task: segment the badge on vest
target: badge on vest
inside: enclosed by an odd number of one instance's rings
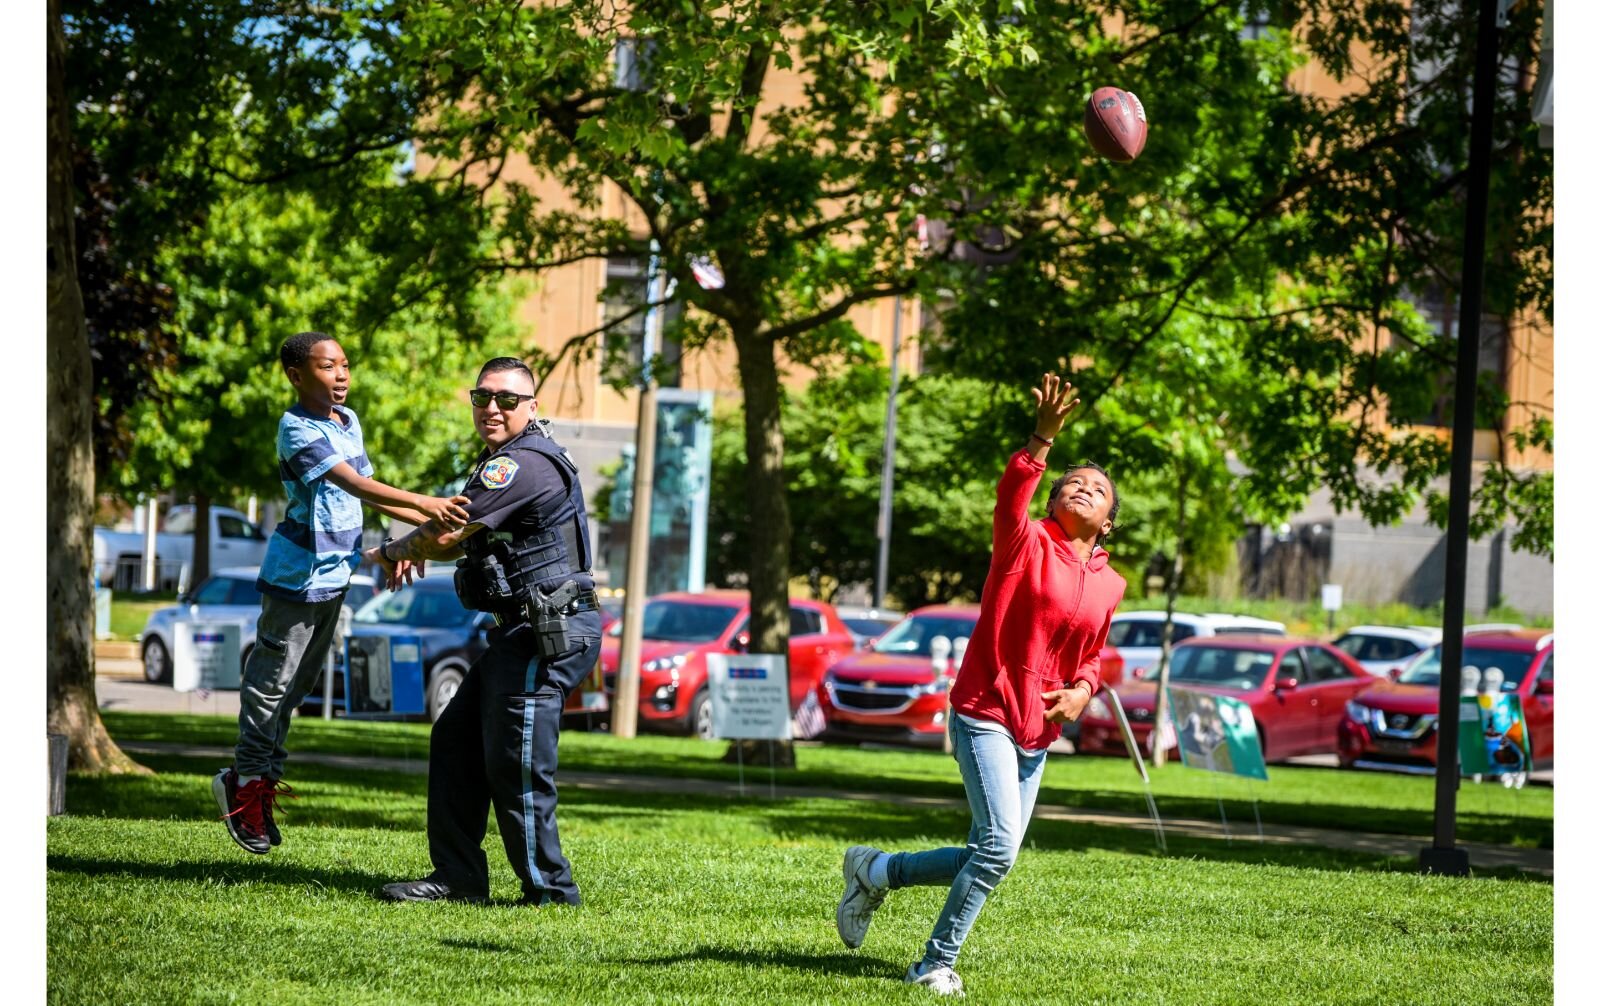
[[[487,461],[481,470],[480,479],[485,488],[494,490],[503,489],[511,483],[519,467],[517,462],[508,457],[498,456]]]

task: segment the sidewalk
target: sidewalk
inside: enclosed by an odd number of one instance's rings
[[[1331,830],[1263,823],[1259,838],[1252,822],[1238,822],[1228,831],[1218,820],[1161,819],[1165,832],[1203,839],[1321,847],[1413,860],[1430,840],[1424,837]],[[560,786],[609,791],[647,790],[660,793],[739,798],[738,784],[714,780],[641,776],[562,770],[558,778]],[[790,786],[769,787],[756,783],[745,786],[744,798],[822,798],[887,803],[959,812],[968,809],[965,800]],[[1461,844],[1473,865],[1486,868],[1511,867],[1548,877],[1554,876],[1553,851],[1499,845]],[[1039,804],[1034,817],[1154,832],[1155,825],[1147,816]],[[342,768],[427,774],[426,760],[297,753],[295,760]],[[125,743],[122,748],[131,754],[148,753],[228,760],[232,749],[157,743]]]

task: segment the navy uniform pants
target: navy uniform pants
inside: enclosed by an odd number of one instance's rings
[[[600,654],[600,618],[597,612],[584,612],[569,618],[574,647],[552,659],[535,656],[530,626],[490,630],[490,647],[472,666],[432,730],[429,764],[427,831],[435,878],[463,896],[488,896],[488,863],[482,844],[486,835],[488,811],[493,808],[508,859],[521,882],[524,899],[534,903],[580,904],[579,892],[562,851],[555,819],[557,752],[562,710],[568,693],[591,672]]]

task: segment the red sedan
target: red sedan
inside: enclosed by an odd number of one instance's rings
[[[1343,652],[1319,641],[1275,636],[1228,636],[1190,639],[1174,648],[1169,675],[1170,684],[1235,697],[1250,705],[1266,760],[1275,761],[1298,755],[1335,752],[1338,727],[1345,703],[1379,681]],[[1078,751],[1125,756],[1126,748],[1109,703],[1098,695],[1090,703],[1081,722]],[[1117,690],[1137,741],[1147,753],[1154,715],[1156,685],[1147,678]],[[1175,742],[1167,750],[1176,752]]]
[[[959,668],[953,654],[955,641],[971,638],[980,609],[972,605],[935,605],[917,609],[872,643],[866,651],[846,657],[826,673],[820,697],[828,724],[828,737],[852,740],[893,740],[940,744],[947,724],[948,690]],[[1101,651],[1102,682],[1115,687],[1122,677],[1122,658],[1109,646]],[[952,655],[941,670],[933,665],[933,640],[942,636],[952,644]]]
[[[749,605],[747,592],[715,590],[697,593],[673,592],[648,599],[643,614],[639,699],[639,723],[710,739],[713,731],[705,658],[707,654],[745,652],[748,646]],[[797,708],[810,690],[819,686],[823,672],[842,656],[854,650],[854,638],[829,603],[807,600],[790,600],[789,677],[791,708]],[[614,704],[621,631],[620,621],[612,626],[603,640],[600,664],[608,704]]]
[[[1440,646],[1436,643],[1405,668],[1395,681],[1384,681],[1347,704],[1339,726],[1338,753],[1342,767],[1366,767],[1427,773],[1437,769],[1437,721],[1439,710]],[[1553,633],[1540,629],[1532,632],[1474,633],[1466,637],[1462,661],[1464,676],[1468,667],[1476,668],[1481,677],[1498,668],[1501,693],[1519,695],[1532,750],[1534,770],[1541,770],[1554,765]]]

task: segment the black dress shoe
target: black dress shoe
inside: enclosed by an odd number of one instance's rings
[[[410,902],[451,901],[475,904],[485,904],[489,901],[486,895],[475,895],[458,892],[445,884],[431,879],[385,884],[380,895],[387,900]]]

